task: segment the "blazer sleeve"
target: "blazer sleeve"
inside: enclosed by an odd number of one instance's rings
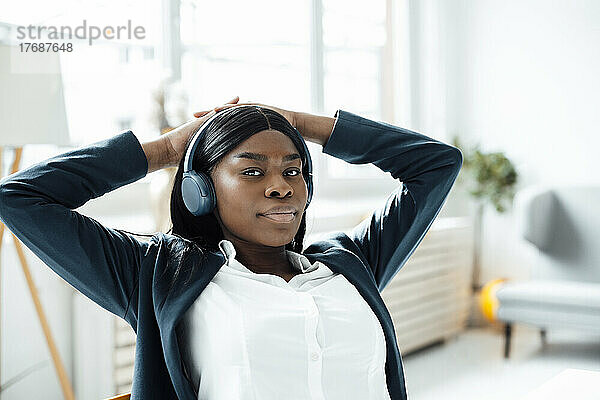
[[[441,209],[459,173],[463,159],[461,151],[457,148],[412,131],[382,122],[376,122],[343,110],[337,110],[335,125],[328,141],[323,148],[323,152],[354,164],[371,163],[403,183],[388,198],[385,204],[351,230],[349,237],[355,246],[352,250],[369,266],[379,291],[383,290],[410,257],[423,238]]]
[[[132,292],[136,287],[140,265],[149,245],[124,232],[104,226],[97,221],[74,210],[92,199],[142,178],[147,174],[148,163],[140,143],[130,130],[113,137],[53,157],[10,175],[0,180],[0,219],[34,254],[77,290],[105,309],[124,318]]]

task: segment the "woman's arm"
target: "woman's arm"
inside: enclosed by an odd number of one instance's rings
[[[296,112],[295,116],[297,123],[297,128],[305,140],[306,140],[325,146],[333,130],[336,119],[331,117],[319,116],[307,113],[300,112]]]
[[[335,126],[323,148],[323,152],[353,164],[362,164],[371,163],[404,184],[390,195],[384,205],[373,212],[371,216],[353,228],[349,236],[350,241],[339,245],[348,246],[369,266],[380,292],[384,289],[414,251],[440,211],[462,166],[462,153],[457,148],[418,133],[382,122],[373,121],[340,109],[336,113]]]
[[[137,319],[137,299],[133,294],[137,286],[139,271],[145,261],[153,261],[149,248],[152,243],[141,241],[124,231],[105,227],[94,219],[73,211],[91,199],[143,178],[149,173],[166,167],[178,165],[190,136],[215,113],[214,109],[198,113],[203,117],[193,119],[157,139],[141,144],[131,131],[56,156],[13,174],[0,180],[0,219],[36,255],[66,281],[97,304],[132,323]],[[236,97],[226,104],[238,102]],[[133,320],[126,317],[130,310]]]
[[[136,287],[140,269],[147,256],[149,244],[121,231],[104,226],[94,219],[73,211],[91,199],[138,180],[147,174],[148,164],[145,154],[138,140],[130,130],[105,140],[61,154],[0,179],[0,218],[11,231],[37,256],[60,276],[79,291],[107,310],[125,319],[128,306],[137,319],[137,302],[135,298],[129,303],[130,298]]]
[[[339,109],[333,118],[291,111],[259,103],[245,102],[234,105],[224,105],[216,110],[243,105],[254,105],[270,108],[282,114],[292,125],[296,127],[305,139],[323,145],[323,152],[353,164],[371,163],[401,182],[402,191],[397,190],[387,199],[386,204],[353,229],[345,243],[339,243],[343,247],[350,247],[369,267],[381,292],[414,251],[437,216],[462,166],[462,153],[457,148],[418,133],[382,122],[373,121]]]
[[[164,135],[152,141],[146,142],[141,145],[148,162],[148,173],[168,167],[177,167],[184,154],[187,143],[189,139],[198,129],[202,125],[215,114],[214,110],[197,113],[202,115],[181,125]]]
[[[221,106],[218,106],[213,109],[194,113],[195,118],[181,125],[164,135],[154,140],[142,144],[142,148],[148,161],[148,173],[168,167],[177,167],[184,154],[187,143],[189,139],[197,130],[201,126],[217,112],[221,110],[226,106],[234,106],[238,101],[240,97],[236,96],[228,102]]]
[[[148,163],[148,174],[155,171],[174,165],[178,161],[177,155],[170,145],[169,141],[167,140],[166,136],[162,136],[154,140],[142,143],[142,148],[147,159]]]
[[[253,105],[270,109],[277,112],[286,118],[300,133],[304,139],[324,146],[329,138],[335,123],[335,118],[320,116],[302,112],[296,112],[273,106],[254,102],[244,102],[235,104],[226,104],[215,108],[217,112],[231,107]],[[207,111],[204,111],[193,114],[198,117]],[[240,98],[237,97],[233,99],[235,103]]]

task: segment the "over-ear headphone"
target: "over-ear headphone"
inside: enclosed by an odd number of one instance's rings
[[[216,207],[216,196],[214,186],[209,175],[203,172],[194,171],[192,168],[193,155],[206,129],[219,113],[217,113],[205,122],[194,136],[185,156],[181,190],[184,203],[189,212],[196,216],[200,216],[210,214]],[[307,158],[307,173],[304,177],[306,181],[308,193],[306,208],[311,203],[313,193],[312,170],[312,162],[309,151],[303,138],[299,131],[294,126],[294,129],[300,139]],[[259,110],[261,108],[255,107]]]

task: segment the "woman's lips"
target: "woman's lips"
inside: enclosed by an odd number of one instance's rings
[[[287,223],[292,222],[295,218],[295,213],[273,213],[269,214],[259,214],[259,216],[261,216],[272,221],[280,223]]]

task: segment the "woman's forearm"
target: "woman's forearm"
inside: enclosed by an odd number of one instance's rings
[[[162,136],[154,140],[143,143],[142,147],[148,161],[148,174],[157,170],[177,165],[177,162],[175,152],[166,136]]]
[[[297,123],[297,127],[304,139],[322,145],[320,146],[325,146],[333,130],[335,118],[315,115],[301,112],[296,112]]]
[[[191,136],[210,118],[215,114],[214,109],[200,117],[192,119],[181,125],[171,130],[167,133],[152,141],[143,143],[142,147],[148,161],[148,173],[161,169],[169,167],[177,167],[185,153],[187,143]]]

